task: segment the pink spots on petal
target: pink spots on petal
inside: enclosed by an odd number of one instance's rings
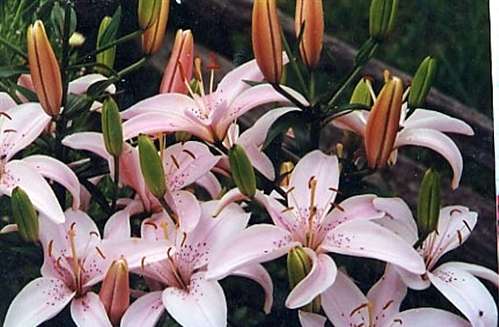
[[[43,283],[49,283],[51,287],[47,290],[42,290],[42,294],[46,295],[46,300],[45,304],[49,306],[54,306],[60,302],[65,301],[67,293],[65,283],[59,280],[51,279],[47,281],[43,281]],[[34,285],[42,288],[41,281],[37,283]]]

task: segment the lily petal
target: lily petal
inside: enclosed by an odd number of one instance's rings
[[[68,88],[68,92],[73,94],[80,95],[86,93],[91,85],[98,82],[107,80],[107,78],[100,74],[89,74],[78,78],[70,82]],[[114,94],[116,91],[116,87],[113,85],[111,85],[105,90],[109,93]]]
[[[273,302],[273,283],[271,277],[263,266],[259,264],[252,264],[240,268],[234,271],[231,275],[247,278],[252,280],[259,284],[263,289],[265,293],[265,300],[263,309],[266,314],[270,314]]]
[[[208,172],[208,173],[198,179],[197,178],[196,184],[200,186],[206,190],[212,199],[217,199],[221,193],[222,191],[222,187],[220,183],[214,174],[210,172]]]
[[[299,309],[298,315],[299,313],[299,320],[302,327],[322,327],[326,324],[327,319],[321,315],[304,311],[300,310]]]
[[[92,292],[88,292],[87,294],[82,297],[77,298],[72,301],[71,306],[71,315],[75,324],[79,327],[113,327],[108,317],[104,307],[98,295]]]
[[[42,155],[35,155],[24,158],[23,160],[32,166],[39,173],[46,178],[55,181],[63,186],[71,193],[73,201],[72,207],[77,210],[80,206],[80,184],[76,175],[69,167],[60,161],[48,156]]]
[[[155,327],[165,310],[162,300],[162,291],[157,291],[155,292],[151,292],[139,298],[134,302],[130,306],[122,317],[120,327],[134,327],[138,326],[147,327]]]
[[[334,326],[370,326],[370,316],[367,298],[364,295],[351,279],[344,273],[338,270],[334,284],[322,294],[321,298],[322,306],[327,316]]]
[[[323,228],[327,231],[335,228],[343,223],[355,220],[370,220],[382,218],[385,214],[374,206],[374,200],[378,198],[370,193],[366,195],[354,196],[343,201],[331,211],[321,223],[326,227]]]
[[[379,210],[385,212],[385,216],[375,221],[382,226],[389,229],[396,234],[407,240],[408,243],[413,244],[418,240],[418,231],[416,223],[411,211],[407,204],[401,198],[376,198],[373,202],[375,207]]]
[[[389,321],[392,324],[387,324],[386,326],[401,324],[405,327],[415,327],[438,326],[467,327],[471,327],[470,323],[458,316],[449,312],[443,310],[432,308],[419,308],[417,309],[413,309],[402,312],[392,317]]]
[[[107,239],[119,240],[120,239],[126,239],[131,236],[130,215],[129,210],[124,209],[117,212],[110,217],[106,223],[104,229],[104,238]]]
[[[336,127],[345,130],[353,132],[360,136],[364,136],[365,130],[367,123],[367,119],[369,112],[364,110],[357,111],[357,110],[339,117],[333,120],[332,124]]]
[[[18,105],[17,104],[6,92],[0,92],[0,112],[6,111],[7,110]]]
[[[189,292],[172,287],[168,288],[163,292],[162,297],[163,303],[170,315],[180,324],[184,326],[201,327],[210,326],[214,327],[225,326],[227,322],[227,307],[224,293],[220,285],[215,281],[207,281],[204,277],[204,273],[197,273],[191,277]]]
[[[111,160],[113,156],[110,156],[106,150],[104,143],[103,135],[101,133],[93,132],[83,132],[79,133],[76,133],[68,136],[63,139],[62,144],[73,149],[78,150],[83,150],[91,152],[107,160]]]
[[[62,210],[54,193],[45,179],[33,168],[29,164],[19,160],[12,160],[5,165],[5,171],[0,180],[0,192],[10,196],[13,189],[17,186],[21,187],[27,194],[34,206],[37,209],[55,222],[58,223],[64,222],[65,219]]]
[[[39,103],[28,103],[17,106],[5,111],[5,116],[0,117],[0,135],[2,135],[0,142],[2,146],[2,152],[6,155],[5,159],[8,160],[12,158],[15,154],[29,145],[42,133],[50,121],[51,119],[44,111]]]
[[[442,155],[449,163],[453,171],[452,188],[455,189],[459,186],[463,167],[463,160],[460,151],[454,142],[446,135],[438,131],[430,129],[421,129],[404,129],[399,133],[394,146],[396,148],[407,145],[413,145],[425,147],[433,150]]]
[[[307,248],[304,248],[308,256],[312,261],[312,268],[308,275],[295,286],[286,299],[286,307],[293,309],[302,307],[313,301],[318,296],[329,288],[334,283],[337,273],[337,268],[335,262],[326,254],[317,254],[313,251]]]
[[[422,109],[416,109],[413,113],[402,125],[406,128],[418,128],[433,129],[442,132],[455,133],[473,136],[474,134],[473,129],[465,122],[459,119],[454,118],[439,112],[430,110]]]
[[[183,94],[175,93],[163,93],[146,99],[139,102],[122,112],[121,115],[124,120],[128,120],[136,116],[146,113],[163,113],[169,111],[174,111],[181,115],[187,109],[197,108],[197,105],[193,99]]]
[[[41,277],[32,281],[23,288],[17,295],[10,305],[5,318],[3,327],[32,326],[36,326],[50,319],[59,313],[71,300],[75,294],[59,279]]]
[[[355,256],[372,258],[392,263],[401,267],[413,273],[422,274],[426,271],[426,267],[422,258],[412,247],[408,242],[389,230],[380,226],[373,222],[357,220],[342,224],[328,233],[321,246],[322,249],[326,251]]]
[[[483,327],[490,326],[497,326],[498,318],[497,308],[494,299],[485,287],[479,280],[469,273],[447,264],[443,264],[431,273],[428,273],[428,276],[434,286],[465,315],[474,327],[479,326]]]
[[[211,279],[220,279],[243,266],[252,263],[261,263],[275,259],[285,254],[292,248],[300,244],[291,240],[291,235],[285,230],[273,225],[259,224],[250,227],[239,233],[228,241],[228,246],[218,251],[214,251],[210,256],[206,278]]]
[[[496,272],[492,270],[479,265],[462,262],[447,262],[446,265],[451,266],[457,269],[463,270],[477,277],[488,281],[493,284],[497,288],[499,288],[499,276]]]

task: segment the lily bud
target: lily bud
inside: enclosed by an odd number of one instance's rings
[[[312,1],[308,0],[297,0],[296,4],[295,19],[295,29],[297,38],[301,36],[300,49],[301,58],[306,65],[311,69],[315,68],[319,62],[323,46],[324,30],[324,17],[322,0],[316,0]]]
[[[99,296],[109,317],[111,322],[116,325],[120,322],[121,318],[129,306],[130,302],[129,272],[127,263],[125,259],[121,259],[113,262],[107,272],[102,284],[99,294]]]
[[[245,152],[244,148],[240,144],[235,144],[229,151],[229,159],[232,176],[235,183],[241,192],[243,194],[251,198],[255,196],[256,190],[256,179],[254,169],[251,162]]]
[[[161,159],[155,146],[151,139],[145,135],[140,135],[138,139],[139,155],[141,171],[143,175],[146,184],[149,190],[155,197],[160,199],[163,198],[166,192],[166,185],[164,169]]]
[[[416,73],[412,82],[411,88],[409,92],[408,105],[409,108],[417,108],[422,106],[426,97],[431,89],[433,82],[435,76],[437,71],[437,60],[431,57],[426,57],[420,65]]]
[[[38,239],[38,231],[39,227],[37,214],[33,206],[31,201],[26,193],[21,189],[21,188],[17,187],[13,189],[11,197],[11,203],[12,213],[14,221],[17,225],[19,234],[25,241],[32,242],[36,242]]]
[[[372,0],[370,8],[370,16],[369,29],[371,37],[378,41],[384,41],[389,35],[393,30],[398,10],[398,0]]]
[[[74,32],[71,36],[69,40],[69,45],[74,48],[82,46],[86,40],[85,36],[83,34],[76,32]]]
[[[59,65],[57,59],[49,41],[42,21],[38,20],[33,25],[28,26],[27,37],[28,56],[30,71],[36,93],[41,104],[46,113],[54,117],[59,115],[61,106],[63,89],[62,86],[62,80]]]
[[[101,52],[96,55],[96,62],[100,64],[104,65],[110,68],[113,68],[115,60],[116,50],[116,46],[113,47]],[[102,39],[105,34],[105,32],[112,21],[112,17],[107,16],[102,19],[100,24],[97,39],[97,47],[100,47],[102,44]]]
[[[141,29],[145,30],[152,26],[155,23],[159,16],[161,8],[161,2],[165,0],[138,0],[138,22]]]
[[[296,247],[288,252],[287,261],[288,280],[290,289],[292,289],[302,281],[310,272],[312,268],[312,262],[308,255],[302,247]],[[302,308],[302,310],[313,312],[318,312],[320,309],[320,297],[317,297],[309,304]]]
[[[281,79],[283,67],[281,29],[277,13],[276,0],[255,0],[253,5],[252,26],[252,41],[254,54],[258,65],[266,80],[271,83],[278,83]]]
[[[388,77],[386,82],[369,114],[366,127],[364,140],[367,159],[370,169],[383,168],[386,164],[393,150],[393,146],[398,132],[402,105],[403,89],[403,83],[398,77]]]
[[[171,56],[165,69],[162,82],[160,88],[160,93],[177,93],[188,94],[188,88],[185,82],[192,80],[193,71],[194,49],[194,41],[192,32],[189,30],[184,31],[180,29],[177,31]]]
[[[170,3],[169,0],[161,0],[160,3],[160,8],[158,17],[154,23],[145,31],[142,37],[142,47],[145,54],[152,54],[158,51],[162,45],[164,40],[165,34],[169,13],[169,7]]]
[[[417,208],[417,223],[422,239],[432,232],[436,230],[438,223],[440,208],[440,176],[438,172],[432,169],[428,169],[425,174],[421,183],[419,193]]]
[[[370,107],[372,104],[372,99],[370,90],[371,88],[371,83],[368,79],[364,78],[362,78],[356,86],[353,92],[350,100],[350,104],[361,104]]]
[[[103,103],[101,118],[101,122],[103,134],[104,141],[107,152],[114,157],[118,157],[121,155],[123,148],[123,136],[122,123],[120,113],[118,106],[114,100],[109,96]]]
[[[289,186],[290,180],[290,176],[295,166],[294,165],[291,161],[286,161],[281,164],[280,169],[280,175],[281,179],[280,182],[280,186],[286,188]]]

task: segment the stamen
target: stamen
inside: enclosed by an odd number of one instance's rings
[[[12,120],[12,117],[5,112],[0,112],[0,116],[5,116],[7,119]]]
[[[288,194],[294,191],[295,189],[294,185],[293,187],[292,187],[286,191],[286,194]]]
[[[6,129],[2,132],[5,133],[17,133],[17,130],[13,129]]]
[[[403,325],[403,321],[401,319],[397,318],[398,319],[394,319],[393,322],[396,323],[400,323],[398,324]]]
[[[355,314],[359,312],[363,309],[367,307],[368,307],[368,303],[365,303],[353,309],[351,313],[350,312],[350,317],[351,317]]]
[[[196,159],[196,158],[195,154],[190,151],[186,149],[183,149],[182,152],[184,152],[188,154],[192,159]]]
[[[346,211],[342,206],[338,204],[332,203],[332,205],[335,209],[336,208],[341,211],[344,212]]]
[[[187,237],[187,233],[183,232],[183,237],[181,243],[181,247],[183,247],[186,241]]]
[[[153,227],[154,229],[158,229],[158,226],[152,222],[145,222],[144,225],[148,225]]]
[[[187,88],[190,95],[190,96],[194,98],[195,94],[191,87],[190,82],[187,78],[187,76],[185,73],[185,71],[181,62],[179,60],[178,62],[178,66],[181,77],[184,82],[184,83]]]
[[[293,206],[286,208],[281,211],[281,213],[286,213],[295,209],[295,207],[291,207]]]
[[[161,227],[163,230],[164,237],[167,241],[169,239],[168,226],[169,225],[165,222],[163,222],[161,223]]]
[[[55,242],[52,240],[50,240],[48,244],[48,256],[51,257],[52,257],[53,243]]]
[[[389,301],[383,306],[382,310],[386,310],[394,301],[395,300],[391,300]]]
[[[180,167],[180,166],[177,160],[174,155],[171,155],[171,158],[173,162],[177,169],[181,168]]]
[[[202,61],[200,57],[196,57],[194,61],[194,65],[196,76],[200,84],[200,88],[201,94],[203,97],[205,96],[204,83],[202,72]]]
[[[141,262],[141,269],[144,270],[145,270],[145,263],[146,257],[144,257],[146,256],[142,257]]]
[[[462,213],[462,211],[458,209],[454,209],[450,211],[450,214],[451,216],[455,214],[456,213]]]
[[[460,246],[461,245],[462,245],[463,242],[463,238],[462,234],[460,230],[458,230],[457,233],[458,238]]]
[[[315,201],[316,191],[317,181],[315,176],[312,176],[308,182],[308,186],[311,192],[310,199],[310,209],[312,209],[315,205]]]
[[[90,234],[88,235],[93,236],[100,237],[98,233],[96,231],[92,231],[88,233]]]
[[[104,259],[105,261],[106,257],[99,247],[96,246],[96,249],[98,253],[102,258],[103,259]]]

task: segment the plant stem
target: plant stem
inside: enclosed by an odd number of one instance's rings
[[[89,57],[94,56],[115,46],[122,43],[127,42],[134,39],[139,36],[142,35],[143,31],[142,30],[138,30],[133,32],[119,38],[114,41],[107,44],[89,53],[84,55],[77,59],[77,63],[80,63],[85,60]]]
[[[357,76],[360,72],[362,70],[363,66],[356,65],[345,80],[341,85],[335,92],[331,98],[328,103],[330,106],[334,104],[349,85]]]
[[[280,85],[278,83],[274,83],[272,84],[271,84],[276,91],[285,97],[291,102],[299,108],[305,111],[308,109],[308,108],[297,99],[288,92]]]
[[[116,206],[119,190],[120,163],[119,156],[115,156],[113,157],[114,163],[114,184],[115,184],[113,197],[112,204],[111,208],[113,212],[116,210]]]
[[[283,32],[281,30],[281,34],[286,53],[287,53],[289,58],[289,62],[294,71],[297,76],[299,83],[303,93],[306,94],[307,92],[307,87],[302,73],[298,65],[291,49]]]

